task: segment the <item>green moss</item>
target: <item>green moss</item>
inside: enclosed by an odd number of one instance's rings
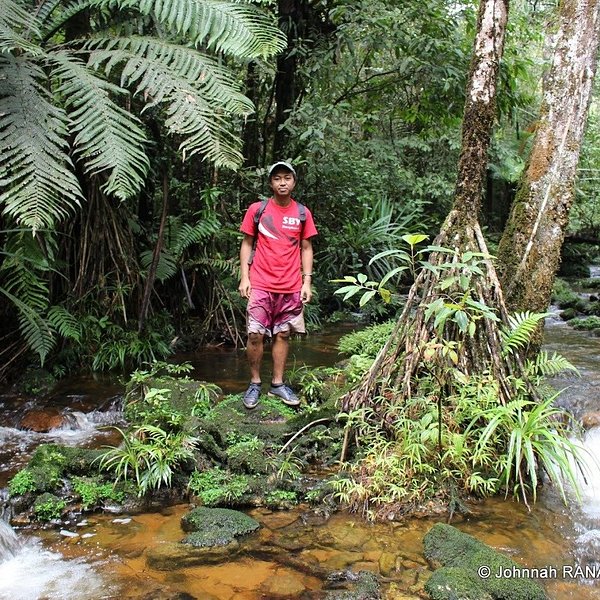
[[[600,328],[600,317],[596,316],[587,316],[589,317],[576,318],[569,321],[569,325],[578,330],[592,331]]]
[[[50,493],[45,493],[37,497],[33,505],[33,511],[36,517],[40,521],[48,521],[60,518],[62,511],[66,505],[65,501]]]
[[[380,581],[377,575],[369,571],[362,570],[351,574],[352,578],[346,584],[349,589],[330,591],[325,596],[325,600],[378,600],[382,597],[380,589]]]
[[[493,596],[489,594],[481,584],[481,580],[476,576],[471,574],[463,568],[449,567],[443,567],[436,570],[425,585],[425,590],[429,595],[432,600],[492,600]]]
[[[226,449],[227,461],[228,467],[235,472],[244,472],[257,474],[267,472],[268,468],[265,452],[265,443],[254,436],[244,438]]]
[[[256,437],[262,440],[266,445],[273,444],[280,444],[290,430],[287,420],[293,415],[294,411],[277,400],[263,395],[257,407],[250,411],[244,408],[241,399],[241,394],[227,397],[213,408],[201,422],[204,429],[211,433],[216,440],[227,446],[226,440],[236,435],[239,439],[246,437]]]
[[[503,569],[518,570],[520,566],[511,559],[474,538],[449,525],[438,523],[432,527],[423,540],[425,557],[435,565],[453,568],[454,570],[438,576],[431,585],[435,587],[436,593],[435,600],[446,600],[462,598],[485,598],[485,596],[476,596],[477,590],[481,589],[492,598],[500,600],[547,600],[546,593],[538,583],[526,578],[513,577],[500,578],[493,576]],[[465,588],[471,580],[477,584],[474,588],[473,595],[464,596]],[[480,577],[478,569],[483,566],[489,568],[490,576],[486,579]],[[440,588],[436,582],[442,580],[446,583]]]
[[[579,299],[578,295],[572,290],[567,282],[560,278],[556,278],[553,285],[552,297],[552,301],[561,308],[566,309],[575,307]]]
[[[183,544],[189,544],[197,547],[224,546],[230,543],[236,538],[256,531],[260,526],[258,522],[242,512],[223,508],[212,508],[200,507],[192,510],[181,519],[182,530],[190,534],[183,540]]]

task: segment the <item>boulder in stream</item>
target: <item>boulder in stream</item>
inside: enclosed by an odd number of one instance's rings
[[[459,598],[467,600],[549,600],[542,586],[534,580],[519,575],[525,571],[525,567],[473,537],[449,525],[438,523],[431,528],[423,539],[425,556],[436,570],[426,584],[425,589],[433,600],[451,600]],[[510,576],[498,576],[499,573],[510,573]]]
[[[183,517],[181,523],[182,529],[188,533],[183,543],[198,547],[205,547],[224,546],[229,544],[237,538],[255,531],[261,526],[257,521],[244,513],[232,509],[199,507],[193,509]]]

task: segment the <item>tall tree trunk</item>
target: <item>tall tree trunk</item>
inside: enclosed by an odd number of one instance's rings
[[[169,172],[166,167],[163,172],[163,200],[160,224],[156,242],[151,263],[148,270],[141,307],[138,326],[138,334],[144,330],[150,305],[150,299],[153,291],[156,278],[156,273],[164,243],[164,235],[168,212],[169,188]]]
[[[249,116],[245,123],[243,133],[243,145],[244,167],[255,167],[259,166],[261,143],[259,121],[259,76],[255,62],[250,62],[247,67],[246,82],[246,95],[253,103],[255,107],[255,113]]]
[[[538,126],[529,162],[520,183],[498,251],[498,268],[508,307],[513,310],[544,312],[549,305],[555,273],[558,268],[570,209],[574,199],[574,185],[581,143],[585,127],[596,67],[599,37],[599,14],[600,0],[564,0],[560,3],[558,30],[549,40],[551,47],[548,53],[554,56],[544,84],[543,102]]]
[[[448,356],[439,340],[456,344],[456,358],[452,365],[466,373],[490,370],[499,382],[500,397],[505,400],[511,396],[508,381],[512,366],[500,359],[500,337],[497,324],[489,318],[474,320],[475,330],[467,335],[449,319],[441,335],[427,314],[427,308],[436,301],[464,295],[465,291],[458,283],[463,274],[462,253],[472,251],[488,254],[478,221],[478,213],[481,206],[483,184],[487,165],[487,155],[494,118],[499,65],[502,56],[508,12],[508,0],[480,0],[477,31],[466,94],[462,134],[462,149],[459,161],[454,204],[435,241],[434,246],[445,246],[457,251],[453,256],[443,252],[432,252],[429,261],[433,269],[421,271],[411,289],[406,305],[394,331],[359,386],[344,398],[343,409],[352,410],[362,403],[367,403],[385,387],[392,387],[399,401],[412,394],[412,386],[422,371],[445,373],[448,368]],[[469,285],[470,296],[482,305],[499,309],[504,318],[502,295],[493,264],[487,258],[479,276],[474,276]],[[453,278],[457,282],[440,292],[441,279]]]
[[[277,58],[277,73],[275,81],[275,100],[276,104],[275,133],[273,148],[273,160],[283,159],[289,136],[288,132],[283,126],[295,104],[297,92],[296,80],[297,60],[296,46],[301,25],[301,12],[297,0],[278,0],[279,27],[287,34],[288,44],[284,53]]]

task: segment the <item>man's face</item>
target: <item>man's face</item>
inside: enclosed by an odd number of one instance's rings
[[[270,179],[270,185],[274,193],[279,196],[285,196],[291,194],[295,186],[295,179],[292,173],[284,169],[278,170],[273,173]]]

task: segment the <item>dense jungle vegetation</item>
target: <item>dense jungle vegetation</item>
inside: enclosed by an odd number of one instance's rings
[[[2,340],[0,374],[11,381],[25,366],[45,368],[56,377],[84,370],[130,372],[141,365],[208,344],[243,345],[244,304],[237,295],[239,224],[246,207],[266,192],[266,169],[273,160],[291,159],[300,174],[295,196],[313,210],[320,234],[315,242],[315,301],[308,308],[308,321],[314,328],[359,309],[372,324],[386,322],[402,312],[402,298],[432,250],[420,249],[426,235],[432,241],[452,205],[461,145],[461,127],[479,3],[443,0],[342,2],[338,0],[232,3],[201,0],[38,0],[5,0],[0,7],[0,193],[3,249],[0,270]],[[546,432],[555,415],[550,396],[534,396],[540,408],[532,411],[531,383],[569,365],[547,355],[524,366],[527,378],[515,373],[510,385],[522,392],[510,407],[487,371],[467,380],[457,367],[460,341],[439,339],[429,350],[449,360],[443,373],[447,421],[443,423],[438,370],[421,377],[417,393],[390,434],[388,419],[399,416],[379,402],[350,412],[349,420],[372,448],[357,471],[336,483],[339,496],[355,507],[435,496],[440,480],[429,476],[437,461],[450,497],[455,486],[484,495],[503,489],[524,497],[538,485],[532,457],[498,451],[512,447],[515,424],[530,432],[525,412]],[[521,0],[512,4],[502,58],[480,220],[489,247],[493,253],[508,217],[538,123],[548,34],[555,25],[557,3]],[[596,199],[599,120],[592,103],[569,230],[573,240],[589,245],[568,245],[569,265],[597,257],[600,214]],[[436,312],[436,327],[452,321],[466,337],[479,319],[494,319],[493,310],[470,299],[470,278],[456,281],[471,309]],[[138,425],[158,440],[171,427],[172,465],[187,460],[191,452],[182,423],[156,423],[137,414]],[[516,316],[503,332],[503,354],[526,347],[541,315]],[[532,452],[565,465],[568,445],[550,442],[548,447],[532,446]],[[382,492],[371,478],[373,472],[416,476]],[[468,274],[477,274],[482,256],[449,250]],[[170,475],[156,474],[137,480],[140,488],[170,481]],[[116,450],[102,465],[118,471],[128,464]],[[358,274],[342,300],[337,280]],[[465,453],[468,434],[481,441]],[[389,303],[366,302],[378,291]],[[367,282],[385,280],[385,293]],[[155,389],[152,406],[162,406]]]

